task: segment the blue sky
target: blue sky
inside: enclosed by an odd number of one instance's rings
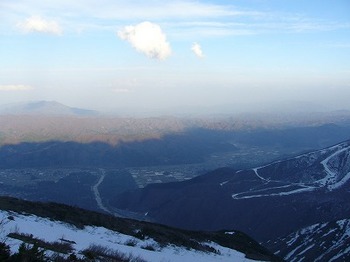
[[[37,0],[0,0],[0,105],[31,100],[54,100],[68,105],[103,110],[147,110],[163,112],[201,110],[234,112],[261,109],[272,105],[307,104],[320,109],[350,109],[350,0],[291,0],[199,1],[160,1],[78,0],[74,1],[62,0],[43,1]]]

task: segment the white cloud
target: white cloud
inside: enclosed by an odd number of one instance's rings
[[[17,0],[15,1],[0,1],[0,19],[6,23],[4,29],[9,27],[24,17],[29,17],[34,14],[44,18],[47,17],[55,17],[58,21],[64,25],[65,33],[74,32],[82,32],[88,30],[110,30],[120,23],[133,23],[129,21],[162,21],[162,24],[170,22],[179,22],[183,20],[187,21],[207,19],[216,20],[221,18],[242,17],[253,17],[261,15],[255,11],[247,11],[238,9],[231,5],[212,3],[205,3],[201,1],[185,0],[173,0],[167,1],[151,0],[147,1],[125,0],[102,0],[98,1],[92,0],[52,0],[48,1],[30,0]],[[0,25],[0,34],[1,32],[1,24]]]
[[[0,85],[0,91],[26,91],[34,89],[31,86],[25,85]]]
[[[123,40],[127,41],[139,52],[143,53],[150,58],[163,60],[171,55],[171,49],[170,45],[167,41],[166,36],[162,31],[159,25],[147,21],[138,24],[134,26],[133,25],[124,27],[123,29],[118,32],[118,36]]]
[[[46,33],[57,35],[62,35],[63,31],[59,24],[56,22],[52,20],[51,21],[47,20],[46,20],[38,16],[31,16],[31,17],[27,19],[23,22],[19,23],[18,26],[21,30],[27,33],[35,32]]]
[[[204,55],[202,51],[201,47],[198,43],[194,43],[191,48],[191,49],[197,57],[202,58],[204,57]]]
[[[201,1],[183,0],[174,0],[166,1],[152,0],[144,1],[122,0],[102,0],[98,1],[92,0],[52,0],[48,1],[28,0],[18,0],[16,1],[0,1],[0,8],[12,9],[15,13],[30,14],[39,14],[48,13],[52,15],[59,15],[69,17],[83,16],[92,18],[120,20],[141,19],[152,19],[156,20],[158,19],[173,18],[177,19],[187,17],[193,18],[196,17],[212,17],[252,15],[256,15],[255,13],[238,10],[232,6],[228,5],[205,3],[201,3]]]
[[[167,1],[151,0],[147,1],[125,0],[78,0],[74,1],[68,0],[53,0],[49,1],[29,0],[18,0],[14,1],[0,1],[0,34],[12,28],[13,22],[36,13],[42,17],[56,17],[57,21],[47,21],[37,16],[36,20],[32,17],[19,24],[22,29],[27,32],[43,32],[55,34],[62,34],[62,24],[66,33],[73,32],[81,33],[85,31],[104,30],[112,31],[116,24],[132,23],[131,21],[144,21],[150,20],[167,26],[167,34],[172,36],[189,38],[195,34],[199,37],[204,36],[216,37],[225,36],[259,34],[273,32],[290,32],[294,33],[318,31],[329,31],[349,28],[349,23],[310,18],[296,13],[292,13],[242,8],[227,1],[223,3],[212,1],[175,0]]]
[[[116,88],[111,90],[115,93],[129,93],[132,91],[130,89],[124,88]]]

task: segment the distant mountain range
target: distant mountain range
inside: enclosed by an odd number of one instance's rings
[[[234,170],[227,168],[219,169],[188,181],[175,183],[150,185],[143,189],[124,193],[115,198],[114,205],[118,208],[140,213],[160,223],[178,227],[205,230],[213,230],[225,228],[236,228],[249,234],[259,241],[267,241],[282,237],[290,233],[315,224],[350,218],[350,140],[333,146],[269,164],[246,170]]]
[[[80,116],[95,116],[99,113],[97,111],[77,108],[64,105],[55,101],[37,101],[33,102],[19,103],[0,107],[0,114],[23,115],[59,115]]]

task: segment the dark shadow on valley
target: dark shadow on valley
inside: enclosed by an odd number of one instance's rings
[[[30,143],[26,142],[14,145],[5,145],[0,148],[0,168],[51,167],[70,167],[74,166],[83,167],[119,167],[117,168],[137,166],[169,165],[199,163],[202,162],[211,154],[217,152],[228,152],[238,150],[235,146],[225,141],[233,135],[226,132],[197,129],[182,133],[167,135],[160,139],[150,139],[141,141],[127,142],[121,142],[114,146],[103,142],[81,143],[71,141],[67,142],[57,141],[51,141],[39,143]]]
[[[71,141],[25,142],[13,145],[5,145],[0,148],[0,168],[58,167],[113,167],[117,168],[141,166],[171,165],[201,163],[213,154],[239,151],[243,149],[251,149],[255,150],[277,148],[282,156],[293,153],[321,148],[349,139],[350,126],[340,126],[333,124],[312,127],[299,127],[279,129],[260,129],[240,131],[213,130],[201,128],[191,129],[184,132],[165,135],[159,139],[151,139],[129,142],[123,142],[113,145],[103,142],[82,143]]]
[[[134,167],[165,166],[205,163],[210,156],[233,155],[243,152],[242,157],[247,160],[247,167],[255,167],[257,152],[262,152],[261,165],[269,163],[275,159],[282,159],[305,152],[330,146],[349,139],[350,130],[348,126],[330,124],[313,127],[299,127],[280,129],[258,129],[246,131],[230,131],[203,129],[193,129],[180,133],[166,135],[160,139],[153,139],[130,142],[122,142],[115,146],[103,142],[86,143],[53,141],[38,143],[22,143],[15,145],[4,145],[0,149],[0,194],[19,197],[24,199],[47,202],[52,201],[99,211],[106,209],[110,211],[125,210],[141,214],[145,220],[149,218],[161,223],[182,228],[212,230],[236,228],[248,233],[261,241],[273,238],[314,222],[322,222],[347,217],[350,213],[349,191],[342,189],[327,193],[322,190],[306,191],[301,194],[290,194],[277,197],[249,198],[252,189],[255,194],[272,195],[282,190],[290,191],[302,189],[305,185],[295,185],[286,178],[292,179],[293,170],[285,171],[286,177],[277,184],[270,182],[266,188],[266,181],[258,176],[251,170],[233,175],[237,167],[215,170],[210,173],[184,182],[155,184],[140,190],[129,168]],[[266,157],[265,152],[277,150],[278,154]],[[322,165],[318,162],[314,170],[318,170]],[[143,170],[138,176],[144,176]],[[98,203],[102,201],[103,207]]]

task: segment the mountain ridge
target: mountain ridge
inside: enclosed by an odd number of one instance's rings
[[[158,222],[182,228],[192,228],[204,230],[210,230],[233,227],[248,233],[260,241],[264,241],[281,236],[307,225],[350,217],[350,194],[347,189],[350,184],[350,140],[328,148],[303,154],[284,161],[277,161],[270,164],[246,170],[221,169],[211,172],[204,177],[198,177],[191,181],[186,181],[169,185],[151,185],[146,188],[124,193],[115,198],[113,205],[118,208],[145,214]]]
[[[43,100],[39,101],[35,101],[18,103],[2,106],[0,109],[0,115],[29,115],[64,116],[94,116],[99,115],[97,111],[72,107],[67,106],[56,101],[50,101]]]
[[[340,220],[315,224],[298,230],[286,236],[264,243],[264,245],[286,260],[291,262],[301,260],[305,260],[318,262],[323,261],[348,261],[350,257],[350,219],[344,219]]]

